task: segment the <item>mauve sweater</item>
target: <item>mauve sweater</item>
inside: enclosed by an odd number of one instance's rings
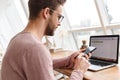
[[[56,79],[54,75],[53,70],[55,68],[68,68],[73,67],[73,63],[70,62],[70,59],[72,55],[64,58],[59,59],[55,59],[53,60],[49,51],[44,45],[43,43],[36,39],[37,38],[30,33],[26,32],[22,32],[18,34],[10,41],[10,42],[6,51],[6,53],[3,59],[1,72],[2,80],[56,80]],[[74,70],[73,70],[70,77],[70,80],[81,80],[83,79],[83,75],[80,71]]]

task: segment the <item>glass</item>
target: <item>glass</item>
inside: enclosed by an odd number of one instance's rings
[[[50,9],[50,10],[58,15],[58,22],[61,23],[64,18],[64,16],[60,14],[56,11],[52,9]]]
[[[120,36],[120,29],[112,29],[111,32],[112,30],[113,34],[119,34]]]
[[[94,26],[92,27],[100,25],[100,23],[97,12],[94,2],[94,0],[74,0],[76,1],[72,0],[70,0],[66,2],[65,6],[65,10],[70,24],[73,29],[73,27],[76,28],[83,27],[87,27]]]
[[[75,42],[78,49],[80,49],[80,48],[82,44],[82,40],[85,40],[86,41],[86,45],[89,46],[89,37],[92,35],[103,35],[104,34],[103,30],[95,30],[97,31],[93,30],[91,31],[84,31],[76,32],[73,34],[75,37]]]
[[[104,0],[106,10],[107,10],[108,17],[109,23],[113,23],[111,24],[116,23],[120,23],[120,9],[119,11],[120,5],[120,0]]]

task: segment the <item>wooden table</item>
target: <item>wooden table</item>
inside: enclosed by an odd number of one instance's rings
[[[99,71],[95,72],[91,71],[88,70],[84,75],[84,80],[120,80],[120,65],[118,64],[117,66],[106,69]],[[70,55],[71,54],[70,51],[57,51],[53,53],[52,54],[53,58],[59,58]],[[72,71],[71,69],[56,69],[56,71],[60,72],[68,76],[70,76]]]

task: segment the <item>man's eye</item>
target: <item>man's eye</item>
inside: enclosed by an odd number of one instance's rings
[[[58,16],[58,20],[60,20],[61,16]]]

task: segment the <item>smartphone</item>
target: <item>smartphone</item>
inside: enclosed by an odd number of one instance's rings
[[[85,51],[82,52],[86,54],[92,53],[95,49],[96,51],[96,47],[92,46],[88,46],[90,47],[87,47]],[[78,54],[77,56],[76,55],[74,59],[78,58],[76,57],[78,56],[79,56]],[[83,54],[83,56],[84,56],[84,55]]]
[[[83,53],[87,54],[90,53],[92,53],[95,49],[96,51],[96,47],[92,46],[88,46],[90,47],[87,47],[85,51]]]

